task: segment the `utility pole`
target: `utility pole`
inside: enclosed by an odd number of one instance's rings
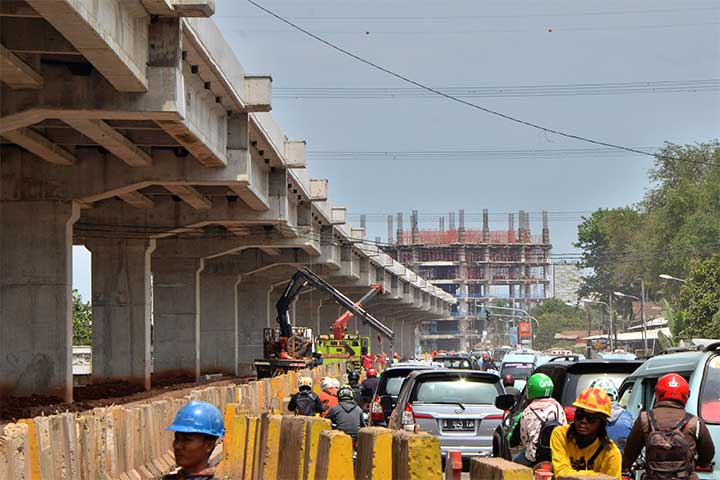
[[[647,355],[648,353],[648,347],[647,328],[645,318],[645,291],[644,282],[642,278],[640,278],[641,290],[641,319],[643,336],[644,350],[644,354]]]
[[[592,341],[589,337],[591,336],[591,318],[589,306],[589,302],[584,302],[584,307],[585,319],[587,323],[588,329],[587,337],[588,335],[587,344],[586,355],[588,359],[592,358]]]
[[[610,348],[613,352],[617,343],[617,334],[616,327],[614,319],[613,300],[613,296],[611,292],[608,298],[609,298],[608,306],[609,314],[609,325],[610,327],[609,336]]]

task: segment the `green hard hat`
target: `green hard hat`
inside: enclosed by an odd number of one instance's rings
[[[546,375],[541,373],[537,373],[530,376],[527,381],[527,396],[530,401],[537,398],[544,398],[551,397],[553,392],[554,386],[552,379]]]

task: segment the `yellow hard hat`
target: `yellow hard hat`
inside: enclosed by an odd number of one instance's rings
[[[573,405],[586,411],[599,413],[607,417],[611,416],[612,401],[606,391],[600,388],[593,387],[582,390]]]
[[[304,376],[299,379],[299,384],[298,382],[299,387],[308,387],[312,388],[312,386],[313,382],[311,377],[308,376]]]

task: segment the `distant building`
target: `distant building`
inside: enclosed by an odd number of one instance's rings
[[[417,210],[412,213],[409,232],[403,229],[402,213],[397,215],[397,230],[393,233],[391,216],[388,220],[388,244],[383,250],[436,286],[456,297],[458,303],[453,307],[452,318],[426,323],[420,330],[420,342],[424,350],[444,349],[449,350],[466,350],[480,341],[484,330],[494,329],[495,325],[485,325],[483,308],[493,300],[502,299],[517,307],[526,309],[531,305],[550,297],[550,245],[547,213],[543,211],[543,225],[540,235],[531,235],[529,212],[520,211],[518,215],[518,229],[515,229],[514,214],[509,214],[507,230],[489,230],[488,211],[483,210],[482,229],[466,229],[464,211],[460,209],[456,226],[454,212],[447,217],[449,227],[445,229],[445,217],[440,217],[439,229],[419,229]],[[496,315],[497,329],[502,329],[511,318]]]
[[[551,264],[551,281],[552,297],[567,302],[576,303],[578,300],[578,291],[582,282],[581,275],[582,271],[578,266],[578,262],[561,262]]]

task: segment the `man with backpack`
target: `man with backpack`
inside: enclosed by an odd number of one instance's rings
[[[550,377],[541,373],[536,373],[529,377],[527,383],[527,392],[528,404],[523,411],[520,421],[520,439],[526,447],[513,457],[514,462],[529,466],[545,461],[550,461],[551,457],[550,450],[550,438],[552,431],[555,427],[566,425],[567,421],[563,408],[552,396],[554,385]]]
[[[623,455],[622,465],[624,470],[629,470],[645,446],[645,480],[655,480],[696,479],[695,466],[705,469],[711,465],[715,452],[713,442],[705,423],[699,418],[686,412],[685,407],[690,394],[688,382],[679,374],[671,373],[659,378],[655,388],[656,402],[652,410],[640,413],[628,438]]]
[[[324,408],[322,403],[318,396],[312,391],[312,378],[305,376],[300,378],[298,392],[293,395],[288,405],[288,410],[291,412],[295,412],[296,415],[313,416],[323,412]]]
[[[338,390],[338,395],[339,403],[330,409],[326,417],[330,420],[334,428],[342,431],[353,438],[353,443],[357,441],[359,430],[366,425],[362,411],[355,401],[354,391],[350,385],[342,385]]]

